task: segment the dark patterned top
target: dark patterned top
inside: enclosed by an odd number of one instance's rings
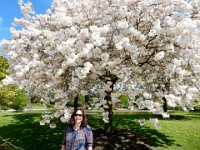
[[[90,126],[87,125],[86,127],[81,127],[77,130],[74,130],[73,127],[69,126],[66,129],[64,135],[63,145],[66,145],[66,150],[86,150],[87,148],[87,147],[91,146],[92,148],[93,140],[93,136],[92,131],[90,127]]]

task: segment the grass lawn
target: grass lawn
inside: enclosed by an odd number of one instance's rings
[[[160,124],[161,128],[160,132],[168,136],[169,136],[170,139],[174,140],[173,144],[169,146],[168,145],[164,145],[165,147],[161,149],[172,150],[200,150],[200,113],[194,112],[187,113],[185,112],[180,112],[178,113],[172,113],[171,119],[167,119],[160,121]]]
[[[144,118],[148,119],[149,115],[145,113],[141,114],[135,113],[131,114],[127,113],[114,114],[114,120],[113,125],[115,129],[113,133],[107,137],[103,133],[103,122],[101,118],[100,114],[89,114],[88,117],[89,125],[92,127],[94,135],[94,150],[103,149],[107,150],[118,149],[142,149],[171,150],[200,150],[200,112],[172,112],[171,118],[165,119],[160,118],[159,121],[160,130],[156,130],[153,126],[151,122],[147,120],[144,126],[140,127],[136,120],[139,118]],[[0,114],[0,145],[7,147],[6,150],[13,150],[18,149],[10,146],[4,141],[1,138],[2,137],[12,144],[25,150],[59,150],[63,136],[63,134],[66,124],[57,121],[57,128],[53,129],[49,128],[49,126],[40,126],[39,123],[41,116],[41,112],[23,112],[19,113],[3,112]]]

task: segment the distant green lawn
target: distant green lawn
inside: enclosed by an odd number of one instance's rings
[[[121,113],[115,114],[113,124],[115,128],[126,130],[132,134],[136,135],[137,142],[142,142],[149,145],[151,149],[162,150],[200,150],[200,112],[172,112],[171,118],[167,119],[159,119],[160,130],[156,130],[153,126],[151,122],[147,120],[145,125],[141,127],[138,125],[137,120],[139,118],[144,118],[149,119],[149,115],[145,113],[141,114],[135,113],[131,114],[125,113],[126,114]],[[53,129],[49,128],[49,126],[40,126],[39,123],[41,116],[41,112],[34,112],[8,113],[4,112],[0,114],[0,136],[13,144],[26,150],[59,150],[63,136],[63,134],[66,124],[62,123],[57,120],[57,128]],[[89,114],[88,117],[89,123],[92,128],[94,132],[94,147],[98,144],[99,140],[97,133],[98,129],[103,128],[103,122],[101,119],[100,114]],[[0,139],[0,145],[8,145]],[[105,147],[103,142],[99,143],[100,147]],[[11,147],[10,149],[8,148],[5,150],[15,150]],[[119,143],[118,138],[117,142]]]

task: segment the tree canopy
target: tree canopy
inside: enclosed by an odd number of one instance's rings
[[[127,95],[130,100],[130,107],[137,109],[147,108],[153,113],[160,113],[164,116],[169,116],[163,111],[164,97],[167,102],[167,104],[174,107],[180,105],[184,110],[188,109],[192,109],[192,100],[199,87],[199,78],[200,66],[199,59],[200,55],[199,48],[200,44],[199,15],[199,1],[183,1],[151,0],[147,1],[133,0],[96,0],[54,0],[50,8],[46,14],[35,14],[30,2],[25,3],[21,0],[19,0],[20,8],[25,17],[14,20],[14,24],[23,28],[21,30],[11,27],[12,38],[9,40],[3,40],[2,45],[4,49],[9,51],[9,54],[12,60],[12,64],[9,69],[11,75],[5,79],[3,83],[14,83],[21,88],[25,88],[30,94],[37,94],[41,96],[44,103],[55,102],[55,108],[61,107],[64,108],[55,115],[44,117],[49,124],[49,118],[60,117],[66,117],[65,113],[69,109],[64,106],[68,103],[68,96],[80,93],[84,96],[94,90],[98,96],[94,100],[97,106],[103,106],[102,112],[103,120],[111,126],[112,124],[112,105],[119,100],[119,96],[123,94]]]

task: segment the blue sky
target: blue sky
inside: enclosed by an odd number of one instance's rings
[[[9,30],[12,25],[12,23],[15,17],[17,18],[21,18],[23,16],[20,10],[20,8],[18,4],[18,0],[0,0],[0,42],[3,39],[9,39],[10,37],[10,30]],[[32,2],[33,6],[33,8],[37,14],[41,14],[45,13],[48,8],[50,8],[52,0],[29,0]],[[25,1],[27,0],[23,0]],[[0,53],[1,55],[1,51]]]

